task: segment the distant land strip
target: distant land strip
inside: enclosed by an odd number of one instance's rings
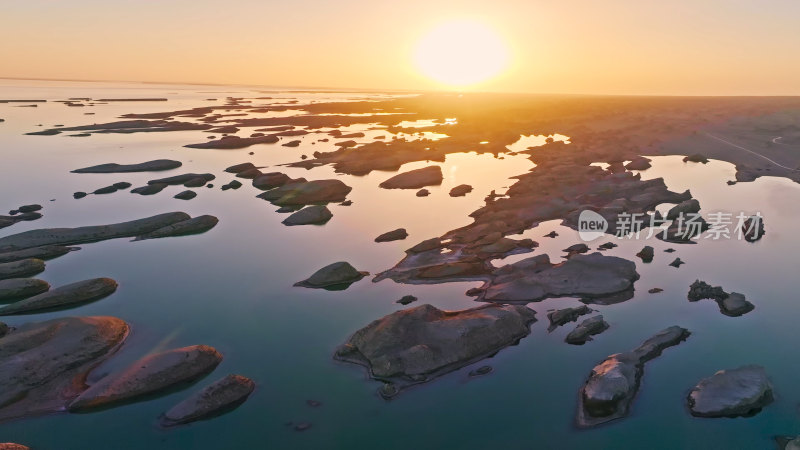
[[[111,98],[107,99],[100,99],[96,101],[109,102],[126,102],[149,101],[168,101],[168,98]]]

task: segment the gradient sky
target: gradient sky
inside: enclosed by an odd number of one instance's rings
[[[464,18],[482,21],[496,30],[509,45],[513,64],[501,75],[473,88],[478,90],[520,92],[624,94],[755,95],[800,94],[800,1],[796,0],[571,0],[557,1],[534,0],[452,1],[426,0],[385,1],[329,0],[68,0],[3,0],[0,12],[0,77],[187,82],[388,89],[437,89],[442,87],[420,75],[412,63],[413,46],[427,30],[445,21]]]

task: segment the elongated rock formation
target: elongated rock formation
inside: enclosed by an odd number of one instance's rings
[[[30,258],[45,260],[47,260],[62,256],[72,251],[76,251],[80,249],[79,247],[70,247],[58,245],[45,245],[45,246],[29,248],[23,250],[3,252],[0,252],[0,263],[12,262]]]
[[[632,351],[611,355],[592,369],[588,379],[580,391],[576,420],[579,427],[591,427],[627,416],[631,404],[637,393],[646,362],[660,355],[664,349],[674,346],[687,339],[690,334],[689,330],[676,326],[672,326],[654,335]]]
[[[74,306],[103,298],[115,292],[118,285],[112,278],[95,278],[65,285],[0,308],[0,316],[7,315],[27,313],[41,310]]]
[[[186,235],[199,234],[207,231],[215,227],[219,221],[217,217],[209,215],[202,215],[194,218],[179,222],[169,225],[138,237],[134,240],[142,240]]]
[[[32,230],[0,238],[0,253],[8,252],[50,245],[64,245],[93,242],[122,237],[132,237],[148,233],[167,226],[190,219],[189,214],[182,212],[171,212],[157,215],[151,217],[113,224],[106,225],[88,226],[73,228],[56,228]]]
[[[6,263],[0,263],[0,280],[25,277],[34,275],[43,272],[45,269],[45,263],[41,260],[32,258]]]
[[[222,355],[213,348],[205,345],[197,345],[170,350],[145,357],[120,372],[106,376],[91,386],[69,405],[69,412],[80,412],[133,400],[141,396],[159,392],[179,384],[195,380],[212,371],[222,361]]]
[[[42,293],[47,291],[50,287],[49,283],[42,280],[30,278],[10,278],[12,279],[0,280],[0,302],[7,302],[21,299]]]
[[[112,163],[102,164],[84,168],[73,170],[72,173],[124,173],[135,172],[158,171],[162,171],[174,169],[179,167],[183,164],[179,161],[165,159],[160,159],[134,164],[122,164]]]
[[[417,189],[429,186],[440,185],[443,180],[443,174],[440,166],[430,166],[401,173],[390,178],[380,183],[379,187],[386,189]]]
[[[231,410],[242,404],[254,390],[256,384],[250,379],[240,375],[229,375],[196,392],[166,412],[161,419],[162,426],[171,426],[188,423],[208,418]]]

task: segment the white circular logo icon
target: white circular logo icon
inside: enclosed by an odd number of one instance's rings
[[[605,218],[596,212],[589,210],[584,210],[579,214],[578,227],[578,232],[581,239],[587,242],[597,239],[603,236],[608,228],[608,223]]]

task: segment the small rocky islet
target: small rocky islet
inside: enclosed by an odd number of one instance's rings
[[[318,270],[308,278],[294,284],[294,286],[332,290],[336,290],[345,289],[369,274],[368,272],[360,271],[356,270],[352,265],[344,261],[340,261],[328,265]]]
[[[745,314],[755,309],[755,306],[747,300],[744,295],[736,292],[727,293],[719,286],[712,286],[700,280],[697,280],[690,285],[687,297],[690,302],[694,302],[704,299],[710,299],[717,302],[720,312],[726,316],[737,317]]]
[[[690,334],[688,330],[677,326],[673,326],[659,332],[631,351],[612,355],[593,368],[587,380],[580,391],[576,419],[578,427],[591,427],[626,416],[639,389],[646,362],[660,355],[664,349],[677,345],[686,340]]]
[[[749,365],[733,369],[720,370],[711,376],[703,379],[691,390],[687,398],[688,406],[693,416],[710,418],[748,416],[755,415],[774,400],[772,385],[763,367],[755,365]]]
[[[506,305],[486,305],[462,311],[443,311],[429,304],[425,304],[393,313],[377,320],[353,334],[334,354],[336,359],[365,366],[369,369],[370,376],[385,383],[380,389],[380,394],[386,398],[394,397],[403,389],[412,385],[426,382],[482,359],[514,343],[530,333],[529,325],[536,320],[534,311],[524,306]]]

